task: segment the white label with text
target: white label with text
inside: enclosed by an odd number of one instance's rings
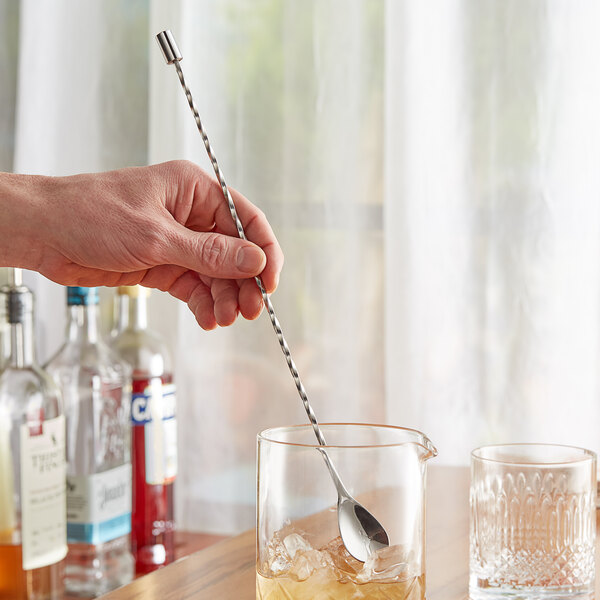
[[[21,465],[22,556],[23,570],[35,569],[57,563],[67,555],[66,526],[66,495],[65,424],[64,416],[42,421],[41,432],[35,435],[30,435],[29,424],[22,424],[20,429]]]
[[[67,534],[69,543],[74,542],[94,544],[103,543],[130,533],[131,527],[131,464],[128,463],[106,471],[86,476],[67,476]]]

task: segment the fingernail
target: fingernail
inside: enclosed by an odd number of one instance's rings
[[[236,264],[239,270],[245,273],[256,275],[260,273],[264,267],[266,260],[264,253],[258,247],[252,246],[246,246],[238,249],[236,256]]]

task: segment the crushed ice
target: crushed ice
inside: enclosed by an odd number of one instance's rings
[[[356,579],[356,581],[361,583],[386,580],[401,580],[411,576],[410,560],[402,550],[401,546],[388,546],[380,549],[368,557]]]
[[[303,536],[297,533],[290,533],[282,539],[276,534],[268,545],[268,556],[265,566],[268,573],[272,576],[280,576],[285,575],[296,581],[304,581],[316,572],[327,571],[340,582],[351,581],[356,583],[401,581],[419,574],[418,569],[412,568],[413,557],[405,551],[403,547],[398,545],[382,548],[370,556],[364,564],[357,560],[348,553],[340,537],[335,538],[319,549],[315,549]]]
[[[283,541],[283,544],[290,558],[293,559],[298,551],[307,551],[312,550],[312,546],[307,542],[306,542],[302,536],[296,533],[291,534],[286,536]]]

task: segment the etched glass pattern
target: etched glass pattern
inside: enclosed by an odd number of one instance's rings
[[[595,575],[595,456],[588,461],[582,459],[572,464],[550,465],[509,465],[498,462],[479,462],[474,458],[472,467],[470,545],[470,595],[473,600],[494,597],[545,598],[592,597]]]

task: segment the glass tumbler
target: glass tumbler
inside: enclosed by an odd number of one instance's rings
[[[347,552],[339,535],[337,517],[337,493],[311,425],[268,429],[258,435],[257,576],[256,598],[262,600],[323,600],[354,599],[419,600],[425,598],[425,504],[426,460],[438,454],[429,439],[418,431],[396,427],[360,424],[322,424],[321,429],[327,443],[326,451],[350,494],[378,519],[388,534],[390,545],[375,552],[363,564]]]
[[[483,447],[472,451],[470,501],[470,600],[486,600],[496,598],[564,600],[578,598],[584,599],[593,598],[595,577],[596,487],[596,455],[591,451],[574,447],[540,444],[512,444]]]

